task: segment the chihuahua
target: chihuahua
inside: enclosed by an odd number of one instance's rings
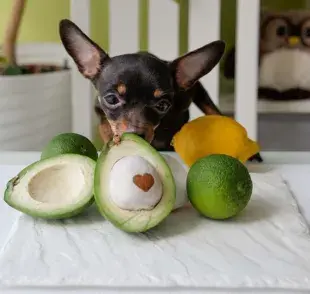
[[[202,112],[207,115],[213,114],[222,115],[220,111],[212,101],[207,92],[198,80],[207,74],[220,62],[225,50],[225,43],[219,40],[210,43],[202,47],[181,56],[172,61],[163,60],[148,52],[130,53],[111,57],[97,44],[87,36],[78,26],[68,19],[64,19],[59,22],[59,33],[63,46],[75,63],[79,71],[85,78],[90,80],[98,93],[95,105],[95,111],[100,118],[99,133],[104,144],[115,137],[119,137],[126,132],[132,132],[143,138],[159,151],[173,151],[172,138],[189,120],[189,105],[194,102]],[[259,154],[254,157],[261,162]]]

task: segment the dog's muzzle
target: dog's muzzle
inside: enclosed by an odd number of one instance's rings
[[[109,121],[113,134],[116,135],[120,136],[124,133],[132,133],[137,135],[145,140],[150,143],[151,143],[154,137],[154,128],[155,127],[150,124],[144,124],[140,126],[134,126],[127,122],[123,121]]]

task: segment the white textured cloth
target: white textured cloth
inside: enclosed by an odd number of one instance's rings
[[[23,215],[19,218],[8,241],[0,254],[0,285],[18,286],[25,285],[35,286],[40,285],[93,285],[111,287],[167,287],[250,288],[310,289],[310,239],[307,225],[300,213],[294,198],[284,181],[276,174],[266,173],[264,174],[251,174],[254,184],[254,193],[248,206],[237,218],[224,221],[213,221],[202,217],[193,209],[188,207],[175,211],[159,226],[144,234],[128,234],[119,230],[102,218],[94,207],[85,214],[73,220],[59,221],[46,221],[36,219]]]

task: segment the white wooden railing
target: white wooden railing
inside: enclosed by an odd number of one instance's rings
[[[252,140],[257,138],[257,62],[260,0],[237,0],[236,46],[237,50],[235,105],[235,118],[245,126]],[[179,1],[167,0],[149,0],[148,33],[148,50],[163,58],[170,59],[177,57],[179,50]],[[139,21],[139,0],[109,0],[109,52],[111,56],[139,50]],[[209,42],[220,38],[220,22],[221,0],[186,0],[188,7],[188,50],[192,50]],[[81,76],[73,65],[72,77],[73,131],[91,137],[94,123],[93,116],[93,93],[90,83]],[[90,34],[90,0],[71,0],[71,20],[78,24],[86,34]],[[215,103],[219,105],[219,65],[210,74],[201,79],[202,83],[206,87]],[[194,106],[191,107],[191,119],[201,115],[200,111]]]

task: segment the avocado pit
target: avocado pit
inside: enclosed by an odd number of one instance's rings
[[[111,200],[120,208],[124,210],[151,210],[158,204],[162,197],[163,187],[160,176],[156,170],[147,160],[140,156],[136,155],[132,155],[130,156],[123,157],[116,161],[111,170],[110,179],[110,185],[109,187]]]

